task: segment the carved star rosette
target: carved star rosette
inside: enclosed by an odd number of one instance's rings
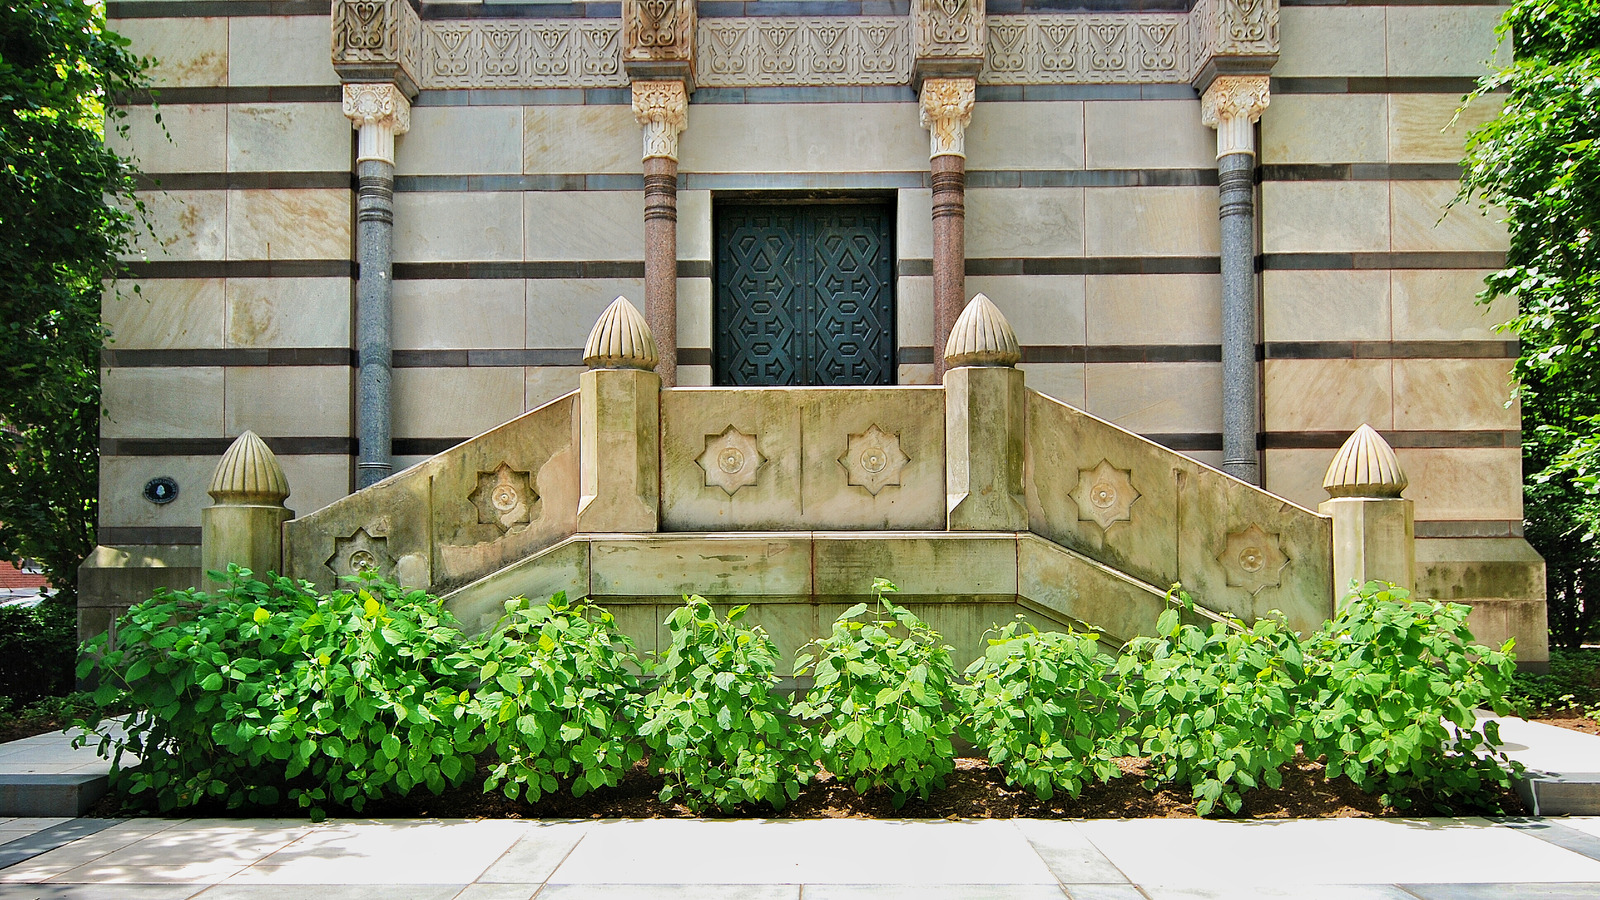
[[[325,562],[329,569],[341,576],[355,575],[370,572],[387,575],[393,571],[395,561],[387,550],[387,537],[372,537],[365,528],[358,528],[349,537],[335,538],[335,551]]]
[[[530,523],[532,518],[532,506],[540,498],[531,485],[530,472],[514,470],[504,462],[492,472],[479,472],[477,485],[467,498],[477,508],[479,524],[494,524],[502,534]]]
[[[838,459],[848,473],[848,485],[864,487],[874,497],[887,485],[900,485],[902,472],[910,458],[901,450],[899,433],[884,432],[875,423],[864,432],[849,435],[846,449]]]
[[[1282,550],[1279,535],[1267,531],[1252,523],[1248,528],[1228,535],[1225,549],[1217,557],[1225,572],[1227,586],[1241,587],[1254,594],[1265,587],[1280,585],[1283,569],[1289,560]]]
[[[730,497],[743,487],[756,484],[758,471],[767,459],[759,450],[756,435],[743,433],[731,424],[720,434],[706,436],[705,451],[695,460],[705,472],[705,486],[719,487]]]
[[[1131,522],[1131,506],[1142,495],[1131,483],[1131,470],[1118,469],[1104,458],[1096,467],[1079,470],[1080,477],[1077,485],[1069,495],[1077,502],[1080,521],[1093,521],[1104,531],[1117,522]]]

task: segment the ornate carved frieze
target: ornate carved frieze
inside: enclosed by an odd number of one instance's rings
[[[519,89],[588,87],[623,87],[629,82],[622,63],[621,29],[615,20],[553,20],[433,21],[423,23],[421,44],[420,85],[425,89]]]
[[[1282,549],[1279,535],[1266,531],[1257,524],[1251,524],[1247,529],[1228,534],[1225,548],[1217,557],[1225,572],[1227,585],[1241,587],[1253,594],[1265,587],[1281,585],[1283,570],[1289,561]]]
[[[678,158],[679,135],[687,126],[688,99],[686,87],[681,80],[636,80],[632,86],[632,107],[635,119],[643,128],[643,159],[666,158],[674,160]]]
[[[705,472],[705,486],[719,487],[730,497],[742,487],[756,484],[759,470],[767,459],[759,450],[756,435],[743,433],[731,424],[720,434],[706,436],[705,451],[695,460]]]
[[[1118,469],[1105,459],[1093,468],[1079,470],[1080,476],[1077,486],[1070,494],[1078,505],[1080,521],[1093,521],[1104,531],[1117,522],[1130,522],[1132,505],[1142,494],[1131,484],[1131,470]]]
[[[1168,83],[1188,81],[1193,69],[1189,31],[1183,14],[1063,15],[1015,15],[990,17],[988,25],[988,54],[978,81],[985,84],[1051,84]]]
[[[622,0],[623,59],[630,76],[635,78],[694,77],[695,0]]]
[[[332,9],[332,64],[342,80],[356,82],[392,81],[408,94],[415,94],[420,85],[419,70],[421,23],[417,13],[407,0],[335,0]]]
[[[937,63],[970,61],[980,64],[987,50],[986,12],[984,0],[913,0],[914,54],[920,65],[931,62],[928,74],[963,74],[958,70],[944,71]]]
[[[342,106],[343,112],[358,132],[358,160],[378,160],[392,164],[394,159],[394,137],[410,130],[410,104],[403,92],[393,84],[384,83],[348,83],[343,85]]]
[[[964,136],[966,127],[970,122],[975,96],[975,81],[971,78],[929,78],[924,80],[920,92],[919,122],[930,134],[930,158],[945,155],[964,156]]]
[[[1188,29],[1194,54],[1194,75],[1191,79],[1202,92],[1219,76],[1234,74],[1266,74],[1279,56],[1279,0],[1198,0],[1188,16]]]
[[[903,17],[764,17],[701,19],[697,36],[696,85],[705,87],[902,85],[911,79],[910,25]]]
[[[911,459],[902,451],[899,433],[885,432],[874,423],[864,432],[848,436],[846,449],[838,459],[848,474],[847,479],[849,485],[862,487],[875,497],[885,486],[900,485],[902,472]]]
[[[1233,153],[1254,153],[1254,124],[1270,104],[1269,79],[1267,75],[1225,75],[1216,77],[1201,97],[1201,117],[1204,125],[1218,130],[1218,157]]]

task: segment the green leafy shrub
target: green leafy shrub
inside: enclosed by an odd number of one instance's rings
[[[0,606],[0,695],[22,706],[44,698],[65,694],[73,690],[73,677],[78,647],[76,612],[71,604],[47,598],[35,606]]]
[[[1503,696],[1514,672],[1510,641],[1498,651],[1475,644],[1465,623],[1469,608],[1460,604],[1409,600],[1407,591],[1374,581],[1360,588],[1308,643],[1305,754],[1312,759],[1326,755],[1328,778],[1347,776],[1366,791],[1381,791],[1385,803],[1404,807],[1417,795],[1443,812],[1465,805],[1497,806],[1496,793],[1510,786],[1509,759],[1500,751],[1497,725],[1489,720],[1480,727],[1473,710],[1483,705],[1502,715],[1509,710]]]
[[[1181,613],[1194,610],[1191,597],[1175,585],[1168,598],[1178,603],[1158,617],[1157,636],[1130,640],[1117,664],[1118,692],[1156,772],[1146,786],[1164,782],[1191,785],[1199,815],[1209,815],[1219,802],[1229,812],[1240,811],[1243,791],[1263,783],[1275,790],[1281,786],[1281,767],[1295,756],[1301,725],[1298,710],[1298,690],[1305,668],[1299,640],[1278,617],[1265,617],[1246,627],[1233,619],[1203,628],[1181,622]]]
[[[1600,720],[1600,650],[1592,649],[1565,650],[1552,648],[1550,652],[1550,670],[1546,673],[1516,672],[1505,697],[1516,715],[1529,718],[1539,716],[1571,716],[1586,715]]]
[[[486,778],[485,791],[500,789],[508,798],[526,797],[530,802],[558,791],[565,780],[578,798],[598,787],[613,786],[644,755],[636,737],[638,682],[628,664],[638,665],[629,639],[619,631],[611,613],[583,603],[570,604],[562,592],[539,604],[520,597],[509,601],[499,628],[470,651],[482,684],[471,706],[499,760]]]
[[[813,767],[808,749],[788,725],[788,702],[774,693],[779,652],[762,628],[738,625],[749,606],[734,607],[725,618],[717,616],[708,601],[696,594],[667,617],[672,644],[651,668],[657,684],[645,701],[646,714],[640,732],[649,746],[653,764],[667,775],[660,797],[665,802],[680,796],[695,811],[712,806],[725,810],[747,803],[765,803],[779,810],[798,796]]]
[[[1090,777],[1105,783],[1121,773],[1112,758],[1129,753],[1129,738],[1113,685],[1106,679],[1116,661],[1100,651],[1096,633],[1041,632],[1018,617],[991,639],[985,655],[966,669],[967,684],[960,688],[968,733],[973,744],[985,749],[991,763],[1004,771],[1009,784],[1032,790],[1040,799],[1049,800],[1058,790],[1076,798]]]
[[[857,620],[870,609],[866,603],[854,605],[838,617],[829,636],[814,642],[796,658],[795,675],[814,674],[813,688],[792,708],[795,716],[817,722],[820,728],[814,756],[826,769],[861,793],[883,786],[891,790],[897,807],[913,793],[926,800],[932,787],[941,786],[954,766],[952,740],[962,715],[946,708],[957,675],[942,637],[912,613],[887,601],[884,594],[896,590],[893,584],[878,578],[873,585],[876,601],[873,618]]]
[[[163,591],[130,609],[119,622],[115,647],[97,637],[80,667],[80,676],[98,675],[97,703],[115,703],[124,695],[135,712],[127,718],[125,740],[86,725],[83,741],[97,734],[102,755],[114,755],[113,784],[164,812],[209,801],[235,808],[247,804],[274,804],[286,796],[319,818],[328,804],[360,810],[370,798],[405,794],[422,785],[436,793],[469,777],[481,739],[476,720],[466,714],[467,689],[478,670],[461,650],[462,636],[434,597],[373,578],[323,596],[308,583],[279,578],[265,583],[230,565],[226,587],[217,593]],[[124,751],[142,758],[134,768],[119,767]]]

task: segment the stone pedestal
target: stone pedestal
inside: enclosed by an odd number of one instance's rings
[[[1029,523],[1022,482],[1025,446],[1025,395],[1023,374],[1013,367],[1020,358],[1020,349],[1009,323],[988,298],[979,293],[956,320],[945,347],[946,437],[947,529],[954,531],[1027,531]]]
[[[1331,518],[1333,527],[1333,573],[1336,604],[1342,603],[1353,582],[1359,585],[1374,580],[1392,583],[1409,591],[1413,590],[1416,582],[1414,519],[1414,503],[1406,498],[1331,498],[1319,505],[1319,512]]]
[[[202,536],[200,558],[202,572],[225,572],[230,563],[249,569],[259,578],[283,571],[282,535],[284,523],[293,518],[293,513],[283,505],[290,491],[280,465],[266,444],[252,432],[247,431],[236,440],[220,461],[208,490],[215,503],[201,511]],[[206,575],[207,584],[219,583]]]
[[[580,376],[580,493],[577,516],[577,532],[653,533],[659,529],[660,485],[660,377],[652,370],[658,360],[652,334],[641,313],[621,296],[601,316],[586,342],[584,361],[591,368]]]

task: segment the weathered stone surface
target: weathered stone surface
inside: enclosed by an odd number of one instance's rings
[[[1390,582],[1410,591],[1416,581],[1414,510],[1413,501],[1397,498],[1336,497],[1319,504],[1319,512],[1332,519],[1333,549],[1333,584],[1336,600],[1341,602],[1353,584],[1359,585],[1374,580]]]
[[[660,496],[660,418],[661,378],[652,372],[629,368],[587,370],[580,377],[580,463],[576,529],[584,532],[654,532],[658,529]]]
[[[1017,594],[1016,537],[1010,534],[981,533],[951,534],[890,533],[882,534],[815,534],[814,588],[818,598],[853,597],[869,593],[874,578],[883,577],[895,583],[904,600],[979,600]]]
[[[768,597],[808,598],[812,591],[810,535],[756,533],[706,536],[606,536],[592,539],[590,563],[590,595],[600,601],[606,598],[654,598],[674,602],[684,594],[698,593],[708,597],[749,598]]]
[[[283,571],[282,525],[294,516],[283,504],[291,491],[282,469],[273,453],[254,432],[246,431],[223,454],[207,490],[215,504],[202,511],[201,565],[204,572],[225,572],[229,564],[236,564],[253,572],[259,577]]]
[[[493,628],[502,615],[507,601],[521,596],[539,602],[558,592],[565,592],[569,600],[576,601],[587,597],[589,545],[585,538],[573,538],[534,554],[442,596],[443,606],[458,618],[465,633],[476,634]]]
[[[947,457],[946,461],[947,527],[951,530],[1027,530],[1028,516],[1023,488],[1025,393],[1023,373],[1012,368],[996,366],[963,366],[945,371]],[[960,331],[952,332],[952,343]],[[978,305],[976,299],[967,312]]]
[[[318,511],[285,524],[284,568],[290,577],[311,581],[322,591],[342,587],[341,577],[354,575],[367,566],[407,587],[428,588],[433,582],[431,528],[432,476],[446,464],[442,458],[434,458],[342,499]]]

